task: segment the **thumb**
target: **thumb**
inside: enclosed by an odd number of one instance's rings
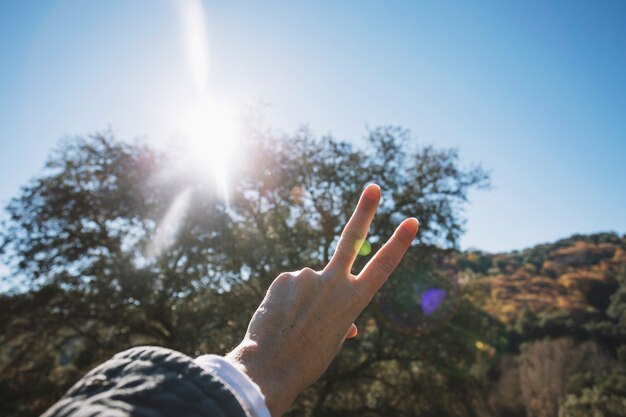
[[[358,331],[357,326],[353,323],[352,323],[347,333],[345,338],[348,339],[354,338],[358,333]]]

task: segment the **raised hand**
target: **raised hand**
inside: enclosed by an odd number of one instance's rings
[[[357,331],[354,321],[394,270],[415,237],[419,224],[415,218],[406,219],[397,228],[392,236],[357,276],[350,273],[359,249],[366,238],[381,196],[380,188],[373,184],[365,188],[354,212],[343,231],[336,250],[328,265],[321,272],[306,268],[299,271],[279,275],[269,288],[264,299],[252,318],[244,339],[227,357],[239,365],[260,388],[266,398],[266,403],[273,417],[281,416],[288,408],[299,393],[317,380],[328,367],[338,352],[344,339],[354,337]]]

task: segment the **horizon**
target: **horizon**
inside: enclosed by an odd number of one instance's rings
[[[203,3],[208,23],[208,87],[222,103],[242,108],[249,103],[270,102],[263,114],[269,126],[290,133],[304,123],[320,136],[327,131],[358,146],[367,126],[396,125],[409,129],[421,144],[458,148],[463,162],[480,163],[492,174],[493,190],[472,193],[466,212],[467,226],[459,246],[463,250],[477,249],[490,253],[518,251],[578,235],[608,232],[626,235],[626,195],[622,192],[626,177],[626,137],[626,47],[626,3],[606,1],[601,7],[582,2],[465,5],[397,4],[387,7],[371,3],[262,6],[244,2],[235,4]],[[105,4],[87,4],[73,1],[41,1],[38,8],[22,4],[0,4],[0,135],[5,152],[1,161],[0,202],[4,206],[30,178],[38,176],[51,149],[63,136],[86,135],[110,126],[122,138],[145,137],[150,144],[162,144],[180,132],[179,119],[173,115],[193,96],[193,80],[184,64],[180,43],[180,29],[172,3],[141,1],[134,2],[112,1]]]

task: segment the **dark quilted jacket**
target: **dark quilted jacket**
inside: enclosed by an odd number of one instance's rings
[[[63,397],[44,414],[45,417],[113,416],[118,417],[134,416],[151,417],[246,417],[246,413],[232,392],[227,389],[222,382],[199,366],[189,357],[178,352],[158,347],[136,347],[120,353],[91,371],[71,388]]]

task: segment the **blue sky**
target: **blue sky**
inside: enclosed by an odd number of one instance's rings
[[[626,230],[626,1],[430,2],[376,2],[372,1],[260,2],[204,2],[208,23],[210,58],[209,87],[219,99],[237,106],[263,101],[271,104],[264,113],[269,124],[289,133],[305,122],[318,134],[333,132],[337,137],[358,142],[368,127],[391,123],[410,128],[419,142],[458,148],[465,163],[480,162],[492,172],[493,191],[472,193],[466,215],[469,222],[460,246],[495,251],[518,249],[579,233]],[[0,200],[4,205],[28,179],[39,173],[50,149],[62,136],[88,133],[111,126],[122,138],[144,137],[161,144],[176,132],[179,121],[173,115],[193,92],[194,87],[181,49],[179,26],[171,2],[163,0],[54,1],[0,2]]]

